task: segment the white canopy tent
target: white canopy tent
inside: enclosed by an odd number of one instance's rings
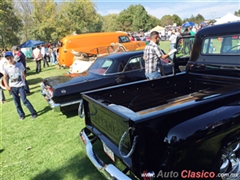
[[[217,21],[213,24],[217,25],[218,24],[228,23],[229,22],[240,21],[240,17],[234,15],[230,13],[229,13],[224,16],[218,19],[214,19]]]
[[[164,27],[157,25],[157,26],[150,30],[150,32],[155,31],[161,31],[165,29]]]

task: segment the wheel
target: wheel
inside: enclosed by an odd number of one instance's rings
[[[221,178],[224,180],[235,180],[240,179],[240,143],[235,144],[229,146],[229,147],[224,150],[221,156],[221,164],[220,168]]]

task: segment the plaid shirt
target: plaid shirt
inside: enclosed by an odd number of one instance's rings
[[[144,50],[145,62],[145,73],[148,74],[156,71],[160,72],[160,65],[161,61],[160,59],[163,54],[161,50],[160,49],[157,44],[152,41],[150,41],[150,43],[146,46]]]

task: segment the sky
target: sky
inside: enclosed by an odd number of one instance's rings
[[[159,19],[160,19],[165,15],[171,15],[175,14],[179,16],[182,20],[186,18],[190,18],[192,15],[196,16],[200,14],[207,20],[218,18],[222,17],[228,13],[234,14],[234,12],[240,10],[240,0],[210,0],[212,1],[206,0],[92,0],[96,5],[96,9],[98,13],[102,15],[102,16],[110,14],[119,14],[122,10],[126,9],[131,5],[142,5],[150,15],[152,15]]]

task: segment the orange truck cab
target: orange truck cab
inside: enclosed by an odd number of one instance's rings
[[[142,41],[130,41],[129,37],[128,37],[127,33],[123,32],[103,32],[99,33],[93,33],[74,35],[64,37],[60,42],[60,46],[59,50],[58,59],[59,65],[62,66],[68,67],[72,65],[74,56],[72,53],[72,50],[79,52],[89,52],[99,54],[101,54],[101,52],[92,52],[94,51],[98,51],[98,47],[108,46],[112,43],[119,43],[125,47],[128,51],[144,49],[146,45],[146,43]]]

